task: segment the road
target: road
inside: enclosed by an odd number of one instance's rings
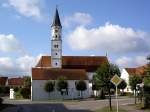
[[[74,101],[58,102],[42,101],[38,101],[22,100],[13,100],[5,99],[4,103],[7,103],[16,105],[17,106],[13,107],[3,110],[2,112],[92,112],[97,109],[99,109],[108,105],[108,100],[95,100],[79,101]],[[119,99],[119,105],[126,108],[125,106],[128,104],[132,104],[134,103],[134,99],[130,98],[126,98],[122,99]],[[112,105],[115,106],[116,104],[116,102],[114,98],[112,101]]]

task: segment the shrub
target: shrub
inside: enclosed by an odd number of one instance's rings
[[[47,81],[49,82],[46,82],[44,86],[44,90],[47,92],[49,92],[49,95],[53,90],[54,92],[55,87],[54,89],[55,83],[56,82],[51,81]]]
[[[65,92],[68,96],[68,83],[65,77],[59,77],[57,81],[57,88],[59,92],[60,90],[61,94],[62,96]],[[66,91],[63,91],[64,90]]]
[[[2,92],[2,87],[0,85],[0,95]]]
[[[87,89],[86,82],[84,80],[80,80],[76,82],[75,85],[77,90],[80,91],[81,91],[81,99],[83,97],[82,92],[86,90]]]
[[[9,92],[10,88],[7,86],[1,86],[0,89],[0,94],[9,94]]]
[[[10,88],[7,86],[3,88],[3,93],[5,94],[9,94]]]
[[[30,98],[31,91],[30,88],[21,88],[20,93],[21,94],[23,98]]]
[[[0,98],[0,106],[2,104],[3,100],[4,99]]]
[[[14,92],[18,92],[19,91],[19,87],[15,87],[14,90]]]

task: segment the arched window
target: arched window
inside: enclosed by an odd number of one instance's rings
[[[55,63],[56,66],[59,64]]]
[[[55,43],[54,48],[58,48],[58,45],[56,44]]]

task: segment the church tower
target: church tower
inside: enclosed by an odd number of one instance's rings
[[[62,28],[60,20],[59,15],[57,8],[56,9],[56,10],[53,22],[51,27],[52,31],[51,47],[51,66],[54,68],[61,68],[62,66],[62,45],[61,32]]]

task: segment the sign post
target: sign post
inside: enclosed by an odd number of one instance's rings
[[[122,80],[118,75],[114,75],[111,80],[111,82],[115,85],[116,89],[116,98],[117,108],[117,112],[118,112],[118,95],[117,90],[118,92],[118,86],[121,82]]]

